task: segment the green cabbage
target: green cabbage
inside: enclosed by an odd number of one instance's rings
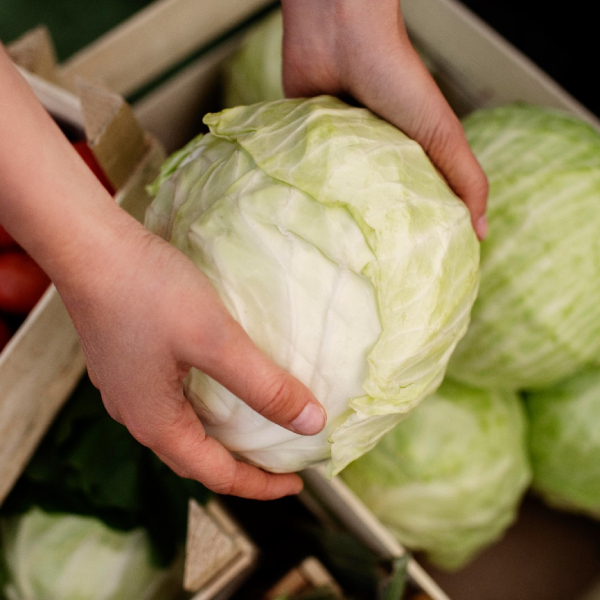
[[[180,566],[177,562],[169,569],[155,566],[150,541],[145,530],[140,529],[124,532],[111,529],[97,518],[63,513],[50,514],[36,507],[23,514],[0,518],[0,549],[3,556],[6,582],[3,591],[8,600],[166,600],[174,598],[181,588],[176,579],[181,579]]]
[[[463,566],[477,553],[499,537],[514,520],[521,500],[530,482],[531,476],[526,444],[527,423],[521,399],[511,390],[489,391],[471,388],[446,379],[436,393],[424,401],[402,422],[382,438],[375,448],[348,466],[340,475],[346,483],[389,530],[409,549],[424,551],[431,561],[444,569],[453,570]]]
[[[302,437],[266,420],[210,378],[193,369],[186,381],[186,392],[210,433],[242,459],[272,471],[295,471],[328,459],[331,475],[372,447],[378,439],[441,383],[451,353],[466,329],[478,282],[478,246],[465,205],[446,186],[419,145],[365,109],[351,107],[329,96],[308,99],[284,100],[231,109],[204,117],[211,132],[194,140],[168,160],[151,191],[157,195],[147,213],[146,226],[180,248],[209,277],[228,309],[265,353],[311,388],[328,413],[328,423],[321,435]]]
[[[257,22],[244,37],[239,47],[230,58],[225,61],[223,72],[223,107],[227,108],[242,105],[248,105],[263,101],[279,100],[284,97],[282,78],[282,48],[283,22],[281,10],[274,10]]]
[[[530,423],[529,445],[533,471],[533,487],[549,504],[568,510],[586,513],[600,519],[600,368],[588,368],[552,387],[526,394],[526,401]]]
[[[490,187],[488,216],[489,233],[481,248],[481,283],[469,330],[452,357],[448,372],[454,378],[480,387],[537,388],[553,384],[589,363],[600,360],[600,163],[600,132],[576,117],[543,107],[515,104],[475,112],[463,121],[468,140],[489,179]]]

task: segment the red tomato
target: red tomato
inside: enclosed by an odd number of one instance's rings
[[[12,333],[9,327],[0,319],[0,351],[2,350],[12,336]]]
[[[98,163],[92,151],[85,140],[80,140],[72,143],[74,147],[84,161],[112,196],[115,192],[114,188]]]
[[[23,251],[17,250],[11,250],[0,253],[0,310],[15,314],[25,315],[33,308],[50,283],[50,279],[31,257]]]
[[[10,248],[11,247],[17,247],[18,245],[16,241],[12,237],[4,228],[0,223],[0,249]]]

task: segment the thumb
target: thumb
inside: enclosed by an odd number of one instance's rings
[[[211,340],[209,344],[196,344],[187,355],[186,362],[195,366],[224,386],[267,419],[296,433],[304,435],[314,435],[324,428],[327,416],[324,409],[309,389],[297,379],[277,365],[258,348],[243,329],[224,308],[218,311],[211,311]],[[205,328],[202,335],[206,335]]]

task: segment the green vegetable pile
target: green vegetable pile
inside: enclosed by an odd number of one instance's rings
[[[517,515],[524,493],[538,494],[554,507],[586,514],[597,519],[600,515],[600,260],[600,132],[577,116],[552,108],[516,103],[475,111],[462,120],[469,142],[491,183],[488,209],[489,235],[481,244],[480,285],[468,329],[452,354],[442,386],[381,439],[375,447],[341,471],[341,476],[408,548],[420,550],[441,567],[454,570],[465,564],[505,532]],[[263,100],[260,90],[270,89],[269,100],[281,87],[281,18],[276,13],[256,27],[224,69],[228,98]],[[243,80],[235,75],[245,61],[255,61]]]

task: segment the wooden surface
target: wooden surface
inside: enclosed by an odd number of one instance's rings
[[[115,189],[119,190],[124,186],[148,149],[147,138],[128,103],[119,95],[97,84],[78,78],[76,82],[87,141],[99,164]]]
[[[52,285],[0,355],[0,504],[3,501],[29,460],[53,419],[85,370],[85,362],[76,333],[69,316],[55,288]]]
[[[202,118],[206,113],[220,110],[222,106],[220,91],[221,73],[223,62],[238,48],[241,36],[234,36],[208,52],[133,104],[134,113],[145,131],[149,132],[157,138],[169,153],[180,148],[196,135],[207,130],[202,124]]]
[[[411,37],[429,56],[435,65],[440,86],[459,114],[478,108],[512,102],[519,100],[569,110],[599,128],[600,120],[540,68],[459,1],[453,0],[404,0],[402,5],[404,18]]]
[[[343,598],[343,594],[340,587],[320,561],[314,557],[310,556],[304,560],[295,568],[290,571],[272,588],[268,591],[263,600],[274,600],[286,594],[290,595],[295,594],[307,594],[312,591],[322,588],[326,589],[336,598]]]
[[[25,34],[7,46],[7,51],[13,62],[29,72],[58,85],[60,84],[60,78],[56,70],[56,64],[57,62],[55,50],[49,30],[43,25],[40,25]]]
[[[257,550],[249,539],[221,506],[217,500],[213,499],[204,507],[191,499],[189,507],[188,528],[186,543],[186,554],[184,576],[184,588],[194,593],[193,600],[211,600],[221,597],[225,598],[251,570],[256,558]]]
[[[210,0],[157,0],[117,27],[67,60],[61,67],[61,75],[68,81],[77,76],[100,81],[112,91],[126,97],[192,54],[245,20],[258,10],[271,3],[264,0],[221,0],[217,2]]]

